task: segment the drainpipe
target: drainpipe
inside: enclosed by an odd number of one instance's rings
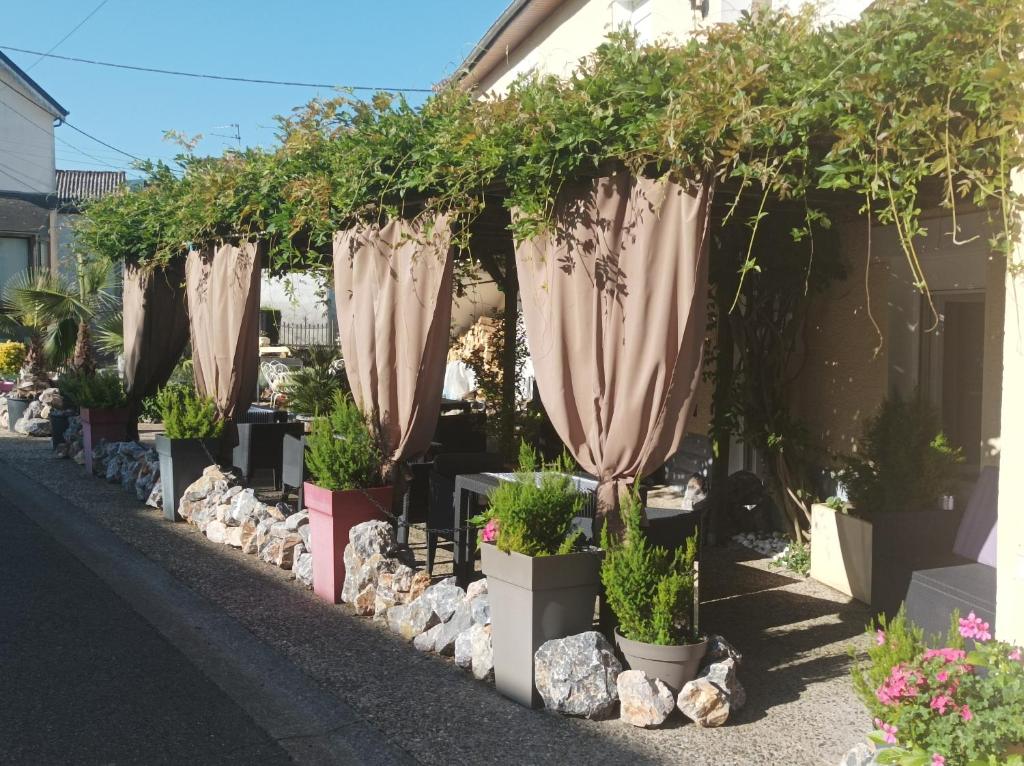
[[[49,210],[49,268],[52,273],[57,273],[59,268],[59,252],[60,246],[59,237],[58,214],[56,209]]]

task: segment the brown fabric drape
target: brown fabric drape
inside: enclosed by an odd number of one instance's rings
[[[437,424],[449,338],[452,298],[453,260],[450,252],[451,230],[445,217],[437,217],[431,225],[395,219],[382,227],[364,226],[336,233],[333,242],[335,293],[342,351],[354,400],[377,431],[386,458],[385,475],[389,476],[395,463],[423,454],[428,447]]]
[[[598,512],[614,526],[618,525],[617,507],[626,482],[654,471],[680,447],[700,372],[706,323],[709,193],[707,186],[637,178],[623,172],[566,187],[557,202],[552,232],[522,243],[516,251],[526,332],[541,398],[556,430],[582,468],[598,477]]]
[[[189,339],[189,323],[184,284],[184,258],[178,258],[162,269],[145,269],[134,263],[125,263],[123,277],[123,315],[125,388],[131,405],[136,408],[143,399],[154,394],[166,383],[179,360]]]
[[[258,340],[261,247],[251,243],[244,243],[238,246],[226,245],[189,252],[186,263],[186,280],[191,329],[195,383],[199,394],[214,398],[221,417],[231,420],[246,412],[254,397],[257,383],[259,351]]]

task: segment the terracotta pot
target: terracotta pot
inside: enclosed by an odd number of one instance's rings
[[[536,707],[542,702],[534,686],[534,656],[538,648],[546,641],[593,630],[596,597],[599,593],[601,557],[600,552],[584,552],[552,556],[532,557],[517,553],[504,553],[491,543],[480,545],[483,570],[488,579],[488,595],[491,606],[493,652],[496,689],[503,695],[525,706]]]
[[[313,557],[313,585],[315,594],[331,603],[339,603],[345,576],[343,554],[352,527],[362,522],[388,519],[385,512],[391,509],[393,488],[389,486],[361,490],[331,491],[305,481],[303,490],[305,506],[309,511],[311,552]]]
[[[164,518],[169,521],[181,521],[177,511],[181,498],[188,486],[201,478],[204,470],[216,461],[219,444],[219,439],[171,439],[161,434],[155,437],[155,445],[159,458]]]
[[[105,408],[83,408],[79,411],[83,430],[84,464],[87,472],[91,474],[93,470],[92,450],[94,446],[105,440],[109,442],[121,442],[130,440],[130,426],[133,421],[131,409],[126,407],[109,409]]]
[[[649,678],[659,679],[669,687],[674,693],[678,693],[684,685],[695,677],[708,646],[707,640],[698,643],[669,646],[650,644],[624,638],[616,629],[615,641],[625,660],[628,669],[644,671]]]

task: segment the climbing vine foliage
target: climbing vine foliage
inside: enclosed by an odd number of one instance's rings
[[[839,27],[820,23],[813,12],[766,14],[715,27],[684,44],[639,45],[627,32],[614,34],[566,78],[530,75],[519,80],[500,98],[466,93],[449,84],[416,109],[398,96],[381,93],[365,103],[345,95],[311,102],[280,121],[280,142],[274,149],[231,152],[216,158],[181,157],[179,172],[151,165],[148,186],[95,203],[84,214],[82,244],[94,251],[160,263],[192,245],[236,236],[268,240],[274,269],[320,267],[334,230],[402,215],[446,211],[466,230],[482,206],[485,192],[498,193],[515,212],[514,234],[521,239],[545,228],[563,184],[620,162],[635,173],[713,177],[729,217],[747,224],[752,242],[771,199],[803,201],[810,220],[824,215],[817,202],[834,193],[848,195],[880,222],[894,225],[920,289],[927,291],[916,248],[926,232],[920,214],[925,193],[955,211],[966,204],[988,209],[997,225],[992,247],[1009,253],[1022,203],[1011,189],[1010,170],[1023,164],[1020,124],[1024,114],[1021,0],[878,0],[856,21]],[[740,277],[758,267],[752,246]]]

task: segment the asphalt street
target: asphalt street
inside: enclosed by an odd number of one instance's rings
[[[11,498],[0,495],[0,680],[0,764],[144,764],[291,763],[287,753],[235,703],[111,589],[17,508]]]

